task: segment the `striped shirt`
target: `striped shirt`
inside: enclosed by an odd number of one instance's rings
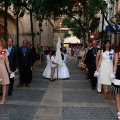
[[[117,65],[120,65],[120,53],[118,53],[118,61]]]

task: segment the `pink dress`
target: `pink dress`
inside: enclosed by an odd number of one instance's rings
[[[8,76],[8,73],[5,65],[5,58],[7,58],[5,57],[7,55],[8,56],[8,53],[5,53],[5,54],[0,54],[0,79],[2,79],[2,81],[0,82],[0,84],[5,85],[9,84],[9,76]],[[5,55],[5,54],[7,54]]]

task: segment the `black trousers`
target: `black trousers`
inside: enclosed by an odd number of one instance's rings
[[[30,76],[29,80],[30,84],[32,80],[32,70],[30,68],[30,73],[29,78]]]
[[[92,89],[93,88],[95,88],[97,84],[97,77],[94,77],[94,73],[96,70],[96,64],[92,64],[94,65],[90,66],[89,71],[89,75],[91,82]]]
[[[30,70],[31,72],[31,67],[26,66],[28,67],[26,67],[25,65],[24,67],[20,67],[19,71],[20,75],[20,83],[22,86],[25,82],[26,85],[30,83],[30,77],[31,79],[30,75],[31,77],[31,73]]]
[[[14,78],[10,78],[10,82],[8,90],[8,94],[12,94],[14,83]]]

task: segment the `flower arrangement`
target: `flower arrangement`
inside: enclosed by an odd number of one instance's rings
[[[5,55],[6,51],[4,50],[0,50],[0,55]]]

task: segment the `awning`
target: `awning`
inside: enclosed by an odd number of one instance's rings
[[[120,25],[115,25],[117,26],[107,26],[105,27],[105,31],[108,31],[113,32],[113,30],[115,30],[120,31]]]
[[[77,43],[75,44],[80,43],[80,40],[74,36],[64,39],[64,43],[72,43],[74,44]]]

